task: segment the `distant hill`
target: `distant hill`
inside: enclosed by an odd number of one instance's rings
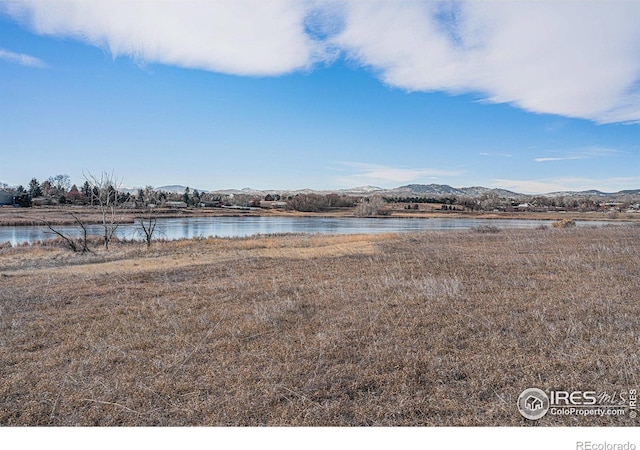
[[[541,196],[552,197],[566,196],[573,197],[571,196],[582,197],[592,197],[613,198],[629,196],[636,196],[640,195],[640,188],[635,190],[624,190],[616,192],[609,193],[596,190],[574,191],[565,191],[553,192],[545,194]]]
[[[605,193],[601,191],[597,190],[588,190],[584,191],[563,191],[551,192],[543,195],[548,197],[571,196],[588,196],[605,197],[609,196],[616,195],[615,193]]]
[[[335,194],[361,196],[379,195],[393,197],[470,197],[474,198],[494,194],[502,198],[529,199],[536,196],[497,188],[489,188],[480,186],[462,187],[458,188],[442,184],[409,184],[390,189],[386,189],[375,186],[361,186],[352,188],[328,190],[300,189],[296,190],[268,189],[255,189],[247,187],[240,189],[227,189],[211,191],[197,189],[200,193],[213,193],[223,195],[244,195],[264,196],[268,194],[278,194],[287,196],[301,194]],[[625,190],[613,193],[607,193],[596,190],[553,192],[539,195],[549,197],[560,197],[560,196],[615,198],[640,195],[640,189],[634,190]],[[184,193],[186,186],[182,185],[167,185],[154,188],[155,190],[173,193]],[[191,193],[196,189],[189,186]]]
[[[419,184],[412,184],[408,185],[402,186],[391,190],[391,192],[398,192],[398,194],[407,193],[417,195],[436,195],[440,196],[453,195],[465,195],[461,189],[454,188],[448,185],[432,184],[427,185]]]
[[[640,189],[635,189],[637,190],[623,190],[618,192],[618,194],[629,195],[640,195]]]
[[[165,185],[167,186],[163,186],[155,187],[154,190],[156,191],[160,191],[172,193],[184,193],[187,186],[179,185]],[[198,190],[199,192],[204,193],[208,192],[208,191],[195,188],[195,189],[193,187],[189,187],[190,191]]]
[[[384,189],[376,186],[372,186],[368,185],[367,186],[363,186],[347,189],[343,189],[339,191],[342,193],[351,193],[356,194],[354,193],[367,194],[376,193],[381,191],[385,191]]]
[[[407,194],[422,196],[428,195],[437,196],[457,196],[478,197],[488,193],[494,193],[501,197],[522,197],[526,195],[502,189],[493,189],[479,186],[455,188],[448,185],[432,184],[427,185],[417,184],[412,184],[403,186],[387,191],[398,195]]]
[[[487,194],[495,194],[502,198],[531,198],[537,195],[549,197],[555,197],[562,196],[615,198],[627,196],[635,196],[640,195],[640,189],[634,190],[627,190],[611,193],[607,193],[597,190],[573,191],[554,192],[545,194],[538,194],[534,195],[519,193],[503,189],[495,188],[488,188],[479,186],[455,188],[448,185],[431,184],[427,185],[417,184],[411,184],[380,192],[385,195],[405,195],[428,196],[455,196],[478,197]]]

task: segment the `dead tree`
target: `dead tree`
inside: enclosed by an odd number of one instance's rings
[[[149,211],[146,217],[138,219],[140,220],[139,224],[141,229],[142,235],[143,233],[148,249],[151,245],[152,240],[157,224],[158,215],[153,213],[153,209],[149,207]]]
[[[72,237],[67,235],[56,229],[54,227],[50,222],[44,219],[39,219],[49,230],[61,238],[62,238],[68,248],[74,252],[78,252],[84,254],[92,251],[88,247],[88,234],[86,225],[75,214],[71,213],[69,214],[74,218],[74,222],[79,226],[82,232],[81,237],[77,240]]]
[[[102,236],[105,249],[108,249],[111,240],[120,224],[119,219],[119,215],[120,211],[118,199],[118,191],[121,185],[121,181],[116,178],[113,173],[109,174],[104,171],[98,178],[91,174],[85,175],[85,179],[90,183],[91,203],[97,206],[101,213],[103,233]]]

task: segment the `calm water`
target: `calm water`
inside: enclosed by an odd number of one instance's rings
[[[209,217],[205,218],[181,218],[159,219],[153,239],[166,239],[171,240],[187,238],[216,236],[221,237],[243,237],[261,234],[294,233],[357,234],[364,233],[405,232],[431,230],[462,230],[482,226],[494,226],[500,228],[533,228],[543,225],[550,226],[551,221],[442,218],[330,218],[288,217]],[[57,237],[46,226],[0,226],[0,243],[9,242],[14,245],[26,242],[34,242]],[[116,235],[120,238],[143,240],[138,224],[123,224],[118,228]],[[59,226],[55,228],[66,235],[80,236],[80,232],[76,226]],[[101,235],[100,225],[91,225],[87,227],[90,235]],[[591,225],[601,226],[607,223],[603,221],[595,222],[577,222],[578,226]]]

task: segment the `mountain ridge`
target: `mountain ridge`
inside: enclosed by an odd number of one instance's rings
[[[541,194],[526,194],[500,188],[490,188],[482,186],[455,187],[445,184],[409,184],[387,189],[376,186],[360,186],[351,188],[333,189],[255,189],[248,187],[237,189],[224,189],[212,190],[189,188],[191,192],[197,190],[202,193],[226,195],[264,195],[277,193],[290,195],[303,194],[321,194],[364,195],[362,196],[378,195],[399,197],[414,196],[418,197],[429,196],[445,197],[450,196],[456,196],[477,198],[486,195],[496,195],[502,198],[526,199],[538,196],[549,197],[572,196],[579,197],[615,197],[640,195],[640,189],[630,189],[613,192],[603,192],[595,189],[580,191],[558,191]],[[187,186],[179,185],[167,185],[154,188],[154,190],[175,193],[183,193]]]

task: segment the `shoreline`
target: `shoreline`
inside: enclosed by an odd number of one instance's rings
[[[354,208],[341,208],[320,212],[305,212],[276,209],[247,209],[191,208],[178,210],[166,208],[160,208],[155,211],[156,218],[195,218],[218,217],[298,217],[321,218],[408,218],[425,220],[436,218],[467,219],[534,220],[544,221],[570,219],[583,221],[640,222],[640,213],[617,213],[592,211],[588,212],[570,211],[537,212],[533,211],[523,212],[487,212],[423,210],[419,211],[391,210],[389,214],[364,217],[357,216]],[[87,224],[102,224],[102,215],[99,209],[87,207],[34,207],[30,208],[0,207],[0,226],[28,226],[45,225],[47,221],[52,225],[72,225],[76,223],[75,217]],[[120,211],[115,221],[120,224],[131,224],[138,218],[147,217],[148,211],[140,208]]]

